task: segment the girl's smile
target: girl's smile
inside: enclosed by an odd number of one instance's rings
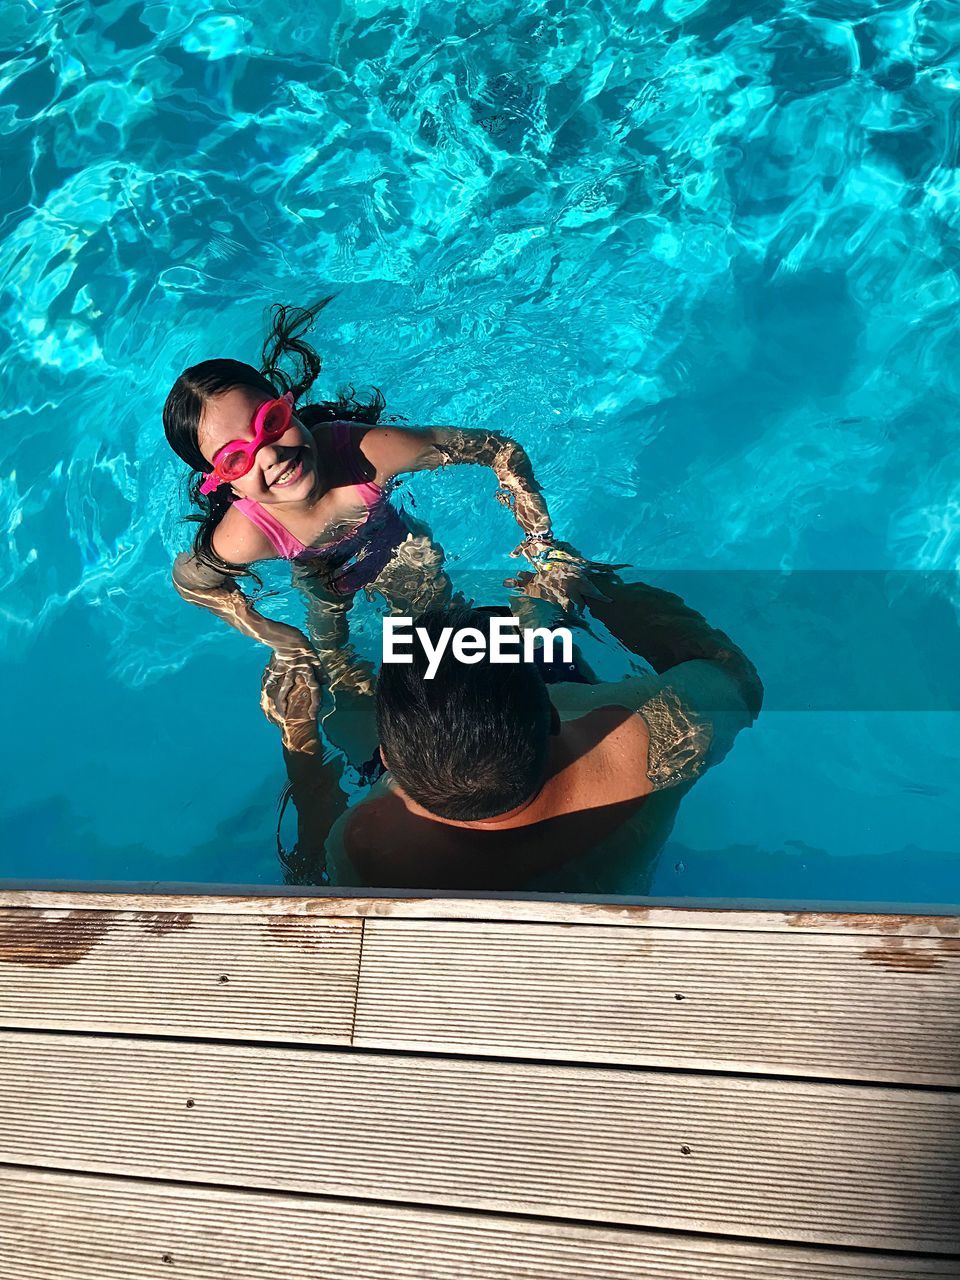
[[[281,473],[268,481],[270,488],[283,488],[295,483],[300,478],[304,471],[302,449],[298,448],[293,457],[284,464]]]
[[[240,496],[251,497],[263,502],[278,501],[289,502],[306,500],[312,496],[318,480],[313,438],[294,420],[289,431],[274,445],[264,446],[256,455],[254,469],[231,486]]]

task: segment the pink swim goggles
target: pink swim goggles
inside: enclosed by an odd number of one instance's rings
[[[213,469],[200,486],[200,492],[205,494],[213,492],[222,483],[231,483],[249,473],[253,466],[256,453],[265,445],[276,442],[288,430],[293,413],[294,397],[289,391],[280,398],[266,401],[256,410],[252,422],[254,437],[251,441],[234,440],[229,442],[216,452],[212,460]]]

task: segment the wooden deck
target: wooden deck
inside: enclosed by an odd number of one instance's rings
[[[860,1280],[960,1276],[960,917],[687,910],[509,900],[98,895],[0,891],[0,1278],[49,1280],[421,1278]]]

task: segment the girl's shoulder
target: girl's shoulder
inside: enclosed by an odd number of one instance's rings
[[[401,473],[436,467],[441,460],[432,430],[414,427],[402,427],[351,421],[323,422],[312,428],[321,450],[338,461],[344,474],[351,481],[382,484]],[[317,435],[318,429],[329,433],[322,437]]]
[[[364,446],[367,435],[372,429],[369,424],[345,420],[322,422],[311,428],[322,458],[342,483],[370,482],[376,480],[376,467],[371,461]]]
[[[248,564],[258,561],[278,558],[279,553],[268,535],[235,506],[231,506],[224,514],[217,526],[211,541],[212,550],[223,560],[232,564]]]
[[[376,424],[364,427],[364,433],[358,440],[358,447],[365,460],[373,469],[381,482],[401,473],[435,468],[440,460],[432,430],[415,427],[401,427]]]
[[[332,450],[350,449],[356,447],[366,431],[370,429],[368,425],[363,423],[337,419],[318,423],[311,428],[314,438],[321,444]]]

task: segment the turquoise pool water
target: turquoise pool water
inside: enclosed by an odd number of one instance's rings
[[[274,812],[284,776],[275,736],[256,704],[264,652],[178,600],[169,585],[169,560],[186,542],[179,466],[162,441],[160,406],[182,366],[210,354],[254,358],[267,305],[340,291],[314,335],[326,359],[322,387],[377,385],[408,422],[506,427],[531,453],[559,531],[594,557],[627,561],[683,593],[745,646],[767,679],[763,718],[685,799],[652,881],[658,896],[950,903],[960,901],[960,689],[957,676],[960,543],[960,241],[960,15],[950,3],[705,2],[321,4],[11,3],[0,80],[2,346],[0,645],[5,656],[1,877],[279,883]],[[477,470],[406,481],[400,495],[446,547],[454,573],[503,578],[516,531]],[[280,576],[271,608],[292,619],[298,607]],[[639,879],[626,870],[598,892],[635,892]]]

